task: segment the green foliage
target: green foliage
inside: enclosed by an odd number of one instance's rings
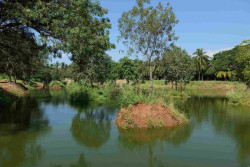
[[[77,87],[76,87],[70,91],[70,100],[73,102],[88,102],[92,99],[91,98],[89,94],[89,91],[87,87],[79,86]]]
[[[152,96],[153,86],[153,73],[152,66],[153,66],[152,62],[156,58],[160,58],[170,45],[173,45],[173,42],[177,40],[177,37],[175,37],[174,27],[178,22],[172,8],[169,3],[165,6],[160,3],[155,7],[150,4],[150,0],[144,1],[146,0],[137,0],[137,5],[133,7],[130,11],[124,12],[119,20],[119,27],[120,35],[119,39],[124,41],[122,42],[128,47],[130,52],[135,51],[137,55],[141,55],[147,60],[150,70],[150,76],[151,84],[150,91]]]
[[[2,70],[9,75],[17,76],[21,79],[29,79],[30,75],[35,73],[34,71],[41,67],[39,59],[35,61],[40,54],[37,54],[43,49],[43,55],[48,56],[47,52],[56,57],[61,57],[63,52],[71,55],[71,58],[77,66],[79,71],[82,72],[86,69],[82,68],[92,63],[94,57],[99,60],[100,55],[104,55],[107,50],[116,47],[109,40],[109,30],[111,26],[109,19],[104,17],[108,10],[101,8],[99,1],[85,0],[78,0],[70,1],[66,0],[54,1],[41,1],[37,0],[31,1],[14,1],[4,0],[0,2],[1,19],[0,28],[0,41],[1,52],[0,56],[4,56],[5,60],[1,57],[1,62],[0,66],[4,66],[6,68],[0,68]],[[60,75],[65,73],[59,74],[59,70],[52,71],[52,80],[61,80]],[[43,76],[44,82],[49,83],[51,80]],[[37,41],[34,37],[36,32]],[[5,59],[11,59],[11,64],[9,64],[10,61]],[[18,67],[22,65],[22,70]],[[39,42],[41,46],[37,44]]]
[[[121,108],[136,104],[139,102],[139,98],[138,98],[137,94],[136,94],[132,91],[124,90],[121,96],[120,95],[118,102],[119,100],[119,105]]]
[[[163,120],[162,119],[158,120],[154,120],[151,116],[149,116],[147,122],[148,129],[149,128],[161,128],[165,127],[165,124]]]
[[[168,50],[163,57],[162,64],[163,62],[162,66],[164,67],[164,75],[167,82],[175,82],[176,84],[181,83],[186,84],[190,82],[193,77],[194,71],[192,67],[192,61],[191,57],[186,51],[181,49],[181,48],[176,47],[172,50]]]
[[[239,52],[239,56],[237,58],[237,62],[242,64],[243,65],[243,69],[242,73],[244,77],[244,80],[247,85],[247,88],[250,89],[250,40],[247,40],[243,41],[241,45],[238,48]]]
[[[138,75],[137,67],[136,66],[133,60],[129,59],[128,57],[125,57],[119,60],[119,61],[120,73],[121,78],[123,78],[127,80],[127,83],[132,80],[132,81],[136,79]]]
[[[201,77],[203,81],[203,76],[208,67],[208,64],[209,60],[207,55],[206,54],[205,56],[206,52],[204,52],[202,48],[199,49],[197,49],[196,52],[192,53],[197,56],[195,57],[194,58],[194,62],[196,69],[197,74],[198,72],[198,78],[199,76],[198,80],[201,80]]]
[[[27,32],[27,30],[18,31],[16,30],[9,29],[2,31],[0,29],[0,73],[4,73],[10,77],[14,75],[16,79],[21,79],[27,81],[39,71],[46,58],[46,54],[45,56],[42,51],[45,47],[41,45],[38,45],[34,36],[32,33]]]

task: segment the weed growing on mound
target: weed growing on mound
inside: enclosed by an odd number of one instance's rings
[[[177,119],[181,118],[185,120],[185,122],[189,122],[189,120],[188,120],[186,115],[178,110],[178,109],[175,108],[173,103],[171,102],[168,106],[170,110],[171,110],[173,114],[172,115],[174,118],[175,119],[178,121],[180,121]]]
[[[162,119],[158,120],[154,120],[150,115],[148,118],[147,124],[149,129],[150,128],[161,128],[165,127],[165,124],[163,120]]]

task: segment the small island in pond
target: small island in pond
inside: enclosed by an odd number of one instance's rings
[[[123,108],[118,112],[117,117],[115,121],[116,125],[120,128],[126,129],[135,128],[155,128],[172,127],[181,125],[186,124],[187,120],[184,115],[173,109],[168,109],[165,105],[161,104],[137,104],[132,106]]]

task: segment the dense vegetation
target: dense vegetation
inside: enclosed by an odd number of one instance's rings
[[[148,100],[154,101],[153,80],[164,80],[166,84],[171,84],[172,88],[179,89],[194,80],[211,80],[234,81],[244,82],[249,90],[250,87],[250,40],[243,41],[242,43],[230,50],[221,52],[216,54],[212,57],[208,57],[202,48],[197,49],[193,55],[189,55],[184,49],[176,46],[174,42],[178,39],[175,33],[174,28],[178,21],[170,4],[164,4],[160,3],[156,6],[152,6],[149,0],[137,0],[135,5],[131,10],[124,12],[118,22],[120,34],[119,38],[128,48],[128,56],[122,58],[117,62],[113,61],[106,51],[115,47],[109,40],[109,30],[111,26],[109,19],[105,17],[107,13],[107,9],[102,8],[98,1],[86,0],[80,0],[70,1],[66,0],[58,1],[41,1],[37,0],[31,1],[14,1],[4,0],[0,2],[0,10],[1,14],[0,23],[0,68],[1,80],[6,79],[16,82],[21,82],[29,88],[35,87],[39,82],[44,84],[43,88],[50,87],[57,85],[61,87],[76,87],[72,92],[73,100],[80,98],[90,90],[98,93],[90,93],[94,95],[87,98],[94,99],[101,95],[110,96],[105,94],[103,89],[93,87],[104,85],[112,85],[115,90],[117,84],[117,80],[125,80],[136,89],[138,83],[144,84],[148,80],[150,80]],[[55,57],[61,57],[62,54],[67,54],[73,62],[69,65],[62,63],[51,64],[49,61]],[[135,102],[138,96],[129,91],[124,94],[124,100],[130,101],[129,96],[134,97]],[[230,100],[232,96],[242,97],[235,92],[232,92],[227,95]],[[129,55],[135,55],[143,59],[130,59]],[[248,97],[243,90],[244,97]],[[83,85],[80,89],[78,84]],[[140,102],[145,102],[145,100],[140,100]]]

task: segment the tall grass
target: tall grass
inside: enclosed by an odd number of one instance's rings
[[[121,108],[130,106],[138,103],[151,104],[169,104],[172,98],[184,98],[188,97],[184,92],[173,90],[161,89],[163,88],[154,89],[151,99],[149,96],[149,89],[145,88],[141,88],[140,86],[132,86],[124,85],[123,88],[119,88],[110,86],[106,86],[101,88],[95,87],[97,88],[93,88],[82,85],[79,85],[74,87],[74,88],[70,90],[70,97],[71,101],[78,102],[87,102],[85,101],[92,102],[103,103],[114,102]]]
[[[237,90],[239,91],[233,90],[232,90],[228,92],[226,96],[230,103],[235,104],[245,105],[249,105],[250,107],[250,91],[243,91]]]

